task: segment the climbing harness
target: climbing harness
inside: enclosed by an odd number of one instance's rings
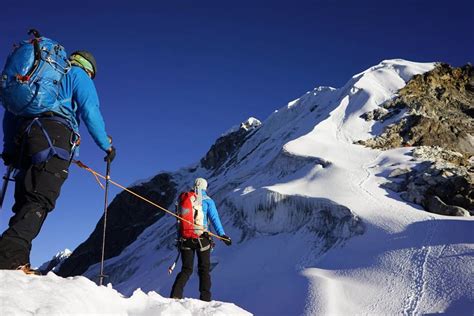
[[[34,117],[25,129],[24,136],[29,135],[34,125],[39,126],[48,144],[47,148],[31,156],[31,164],[37,164],[48,160],[54,156],[56,156],[61,159],[71,162],[74,156],[75,151],[80,143],[80,136],[71,126],[69,122],[65,118],[52,114],[38,117]],[[72,132],[70,140],[71,150],[70,152],[66,149],[55,146],[54,145],[49,134],[46,130],[41,122],[41,121],[54,121],[59,123],[69,128]],[[21,148],[21,152],[20,157],[24,156],[23,155],[24,143],[23,143]],[[24,142],[25,136],[22,141]]]

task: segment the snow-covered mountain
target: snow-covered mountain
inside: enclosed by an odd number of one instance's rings
[[[258,315],[333,314],[410,314],[448,312],[454,315],[470,314],[474,309],[474,294],[472,282],[474,240],[472,219],[440,216],[423,211],[420,206],[405,202],[398,194],[381,186],[393,170],[414,167],[424,160],[412,156],[412,146],[383,151],[362,146],[355,143],[375,137],[391,120],[381,123],[363,120],[363,114],[379,109],[386,102],[392,100],[413,76],[434,69],[435,63],[416,63],[398,59],[385,61],[352,77],[342,88],[318,87],[276,111],[262,123],[254,119],[223,134],[199,163],[174,172],[160,174],[131,188],[170,209],[178,193],[190,187],[196,177],[208,178],[210,195],[216,200],[226,233],[234,239],[231,248],[219,243],[212,255],[213,298],[234,303]],[[137,288],[156,291],[164,296],[168,295],[175,275],[169,276],[166,270],[175,258],[175,219],[129,196],[124,192],[117,196],[110,206],[111,226],[105,270],[114,288],[129,296]],[[60,275],[82,274],[94,280],[98,274],[99,233],[102,226],[100,221],[91,237],[76,250],[60,269]],[[185,290],[186,297],[197,297],[197,278],[192,277]]]
[[[66,248],[65,250],[59,252],[55,255],[52,258],[52,259],[42,264],[39,268],[43,275],[51,271],[55,272],[58,271],[63,262],[72,254],[72,251]]]

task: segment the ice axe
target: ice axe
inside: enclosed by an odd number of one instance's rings
[[[172,274],[173,271],[180,256],[181,253],[178,249],[178,253],[176,258],[172,264],[168,269],[168,274]]]

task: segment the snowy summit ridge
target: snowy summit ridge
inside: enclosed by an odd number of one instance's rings
[[[250,117],[239,125],[236,125],[231,128],[222,134],[221,137],[223,137],[235,132],[239,131],[241,129],[247,131],[255,129],[261,126],[262,123],[257,119],[253,117]]]
[[[39,268],[39,270],[43,272],[41,273],[46,273],[50,271],[58,271],[63,262],[72,254],[72,251],[66,248],[65,250],[59,252],[50,260],[42,264]]]

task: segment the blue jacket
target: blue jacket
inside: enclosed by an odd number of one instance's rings
[[[105,129],[105,124],[99,108],[99,101],[95,86],[92,80],[83,69],[74,65],[61,81],[61,85],[59,93],[59,99],[62,105],[56,112],[69,120],[73,129],[78,133],[79,129],[80,119],[82,119],[93,139],[100,148],[105,151],[111,147]],[[15,115],[5,110],[3,121],[4,141],[4,151],[10,152],[13,148],[13,142],[17,127],[18,119]]]
[[[225,233],[219,217],[219,215],[214,201],[207,194],[205,190],[202,190],[203,202],[204,227],[208,230],[208,218],[209,218],[218,235],[220,236],[225,235]]]

